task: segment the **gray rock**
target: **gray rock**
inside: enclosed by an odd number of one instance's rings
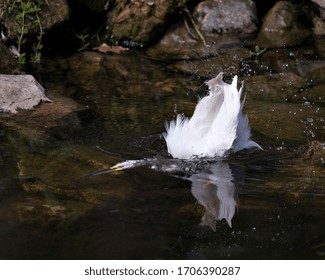
[[[200,29],[204,32],[211,33],[253,33],[257,32],[257,18],[256,7],[254,2],[250,0],[224,1],[220,0],[207,0],[198,4],[195,8],[193,14],[199,24]]]
[[[46,101],[51,102],[51,100],[46,97],[44,92],[44,88],[37,82],[33,76],[29,75],[0,75],[0,111],[4,112],[15,113],[17,112],[17,109],[31,109],[42,101]]]

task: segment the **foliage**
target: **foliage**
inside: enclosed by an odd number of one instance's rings
[[[26,37],[30,34],[32,29],[38,29],[36,44],[35,42],[32,47],[32,52],[30,55],[30,61],[34,63],[40,63],[41,57],[41,51],[43,47],[42,42],[44,32],[40,21],[39,14],[43,5],[43,0],[10,0],[10,4],[8,6],[8,10],[9,14],[15,15],[15,19],[19,26],[17,31],[18,33],[16,42],[17,44],[18,60],[20,64],[26,64],[26,52],[23,52],[23,46],[26,40]]]
[[[261,48],[257,45],[256,44],[254,51],[250,51],[250,56],[255,58],[255,61],[258,62],[258,59],[262,53],[264,53],[267,49],[268,48],[260,49]]]
[[[199,28],[195,22],[192,16],[191,15],[190,11],[185,6],[184,10],[186,14],[187,14],[194,29],[197,35],[198,35],[202,42],[205,48],[207,45],[206,41],[205,39]],[[190,28],[185,18],[184,17],[184,22],[186,27],[189,32],[190,33],[191,33]]]
[[[83,51],[87,49],[90,43],[88,41],[87,43],[89,36],[89,34],[76,34],[76,37],[80,39],[81,41],[81,47],[77,50],[78,52]]]

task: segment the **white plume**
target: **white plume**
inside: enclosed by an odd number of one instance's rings
[[[243,83],[237,91],[237,81],[239,77],[235,76],[231,84],[222,81],[223,73],[220,73],[217,77],[208,81],[209,91],[208,95],[198,101],[192,117],[188,118],[181,115],[177,115],[176,119],[166,124],[166,133],[163,135],[167,145],[168,151],[174,158],[185,159],[189,159],[195,157],[222,157],[231,152],[236,152],[240,150],[254,147],[261,148],[256,142],[250,140],[251,132],[247,115],[242,112],[244,100],[240,101],[243,89]]]

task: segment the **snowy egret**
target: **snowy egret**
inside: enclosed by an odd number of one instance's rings
[[[188,119],[182,115],[178,114],[176,119],[166,124],[166,131],[163,135],[165,139],[169,153],[175,158],[181,159],[222,157],[230,153],[250,148],[257,148],[261,149],[260,145],[250,139],[251,135],[251,131],[247,115],[242,112],[245,97],[241,102],[241,97],[243,89],[243,83],[238,92],[237,85],[238,76],[235,76],[231,84],[229,84],[223,81],[223,73],[220,73],[216,78],[212,79],[207,82],[209,89],[208,95],[198,101],[192,117]]]
[[[251,140],[251,131],[247,115],[242,112],[245,98],[241,99],[243,83],[238,91],[237,86],[238,77],[236,75],[230,85],[223,81],[223,73],[220,73],[217,77],[208,81],[209,91],[208,95],[198,101],[192,117],[188,119],[182,115],[177,115],[176,119],[166,124],[166,131],[163,135],[166,142],[168,151],[174,159],[166,158],[158,158],[134,160],[127,160],[119,163],[106,170],[99,171],[91,175],[123,170],[141,166],[148,166],[155,170],[165,172],[177,177],[179,172],[185,174],[181,178],[192,181],[191,191],[197,202],[205,208],[201,224],[209,226],[216,231],[216,222],[220,220],[225,219],[231,228],[236,208],[236,187],[241,181],[236,179],[228,163],[219,159],[232,152],[236,152],[243,149],[254,148],[262,149],[260,145]]]

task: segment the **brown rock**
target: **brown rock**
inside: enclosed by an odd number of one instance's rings
[[[258,45],[261,47],[276,48],[295,46],[300,44],[304,42],[311,35],[311,31],[301,26],[300,25],[298,19],[298,11],[295,5],[290,2],[286,1],[278,1],[273,7],[267,14],[263,19],[263,23],[258,36],[256,43]]]
[[[244,48],[235,48],[233,49],[228,49],[221,52],[218,56],[210,57],[204,59],[196,60],[181,60],[174,63],[169,66],[170,69],[183,72],[189,74],[195,74],[205,78],[211,78],[216,76],[220,72],[224,72],[225,76],[233,76],[237,74],[241,61],[250,58],[249,50]]]
[[[45,1],[41,8],[41,10],[39,14],[42,27],[43,31],[51,28],[54,26],[63,22],[69,18],[69,7],[66,0],[58,0],[56,1]],[[0,18],[5,29],[5,36],[10,39],[15,40],[18,35],[18,30],[20,30],[20,26],[16,21],[17,12],[13,11],[10,15],[8,9],[9,5],[7,0],[0,0]],[[39,31],[39,27],[36,23],[35,26],[29,30],[29,34],[37,34]]]
[[[220,48],[229,46],[229,45],[238,47],[243,45],[243,40],[252,37],[257,29],[256,25],[257,21],[256,11],[254,3],[246,0],[236,1],[216,1],[208,0],[202,2],[195,7],[192,13],[183,13],[183,19],[171,26],[157,44],[148,50],[149,55],[156,58],[169,59],[196,59],[209,57],[218,55]]]
[[[13,74],[18,73],[19,69],[19,66],[17,61],[7,47],[0,42],[0,73],[5,74]]]
[[[111,40],[115,41],[126,40],[142,43],[148,43],[162,33],[170,19],[177,11],[183,7],[187,0],[176,0],[168,1],[164,0],[148,1],[143,0],[137,1],[117,0],[114,7],[111,12],[107,22],[111,35]]]

